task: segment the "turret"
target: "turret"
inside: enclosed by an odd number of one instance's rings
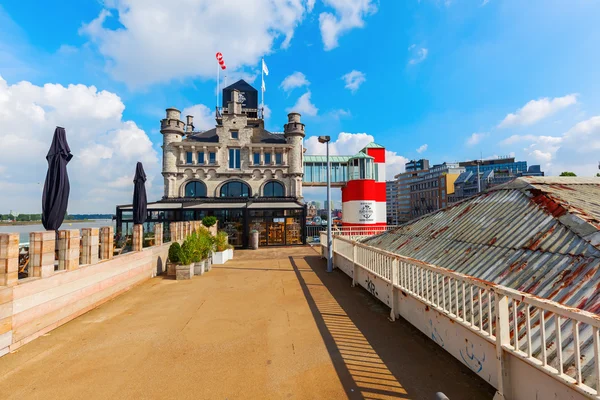
[[[193,131],[194,126],[193,125],[193,116],[191,115],[187,115],[186,118],[186,134],[192,133]]]
[[[169,180],[169,176],[177,173],[177,163],[178,149],[176,148],[176,144],[182,141],[184,133],[185,123],[180,120],[181,112],[174,108],[168,108],[166,111],[166,118],[161,120],[161,133],[163,136],[163,171],[165,191],[165,197],[172,197],[174,189],[170,188]]]
[[[301,114],[293,112],[288,114],[288,123],[284,125],[284,136],[287,142],[291,147],[288,153],[288,163],[289,167],[288,172],[295,175],[293,188],[292,189],[295,194],[295,196],[301,198],[302,194],[303,155],[303,140],[305,136],[305,125],[301,121]]]

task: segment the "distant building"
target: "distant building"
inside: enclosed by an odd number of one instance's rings
[[[415,218],[448,206],[448,197],[454,195],[454,183],[461,173],[465,171],[465,167],[461,167],[458,163],[444,163],[433,166],[410,184],[410,196],[411,218]]]
[[[424,170],[428,170],[429,168],[429,160],[425,159],[421,159],[419,160],[412,160],[406,163],[405,164],[405,171],[408,172]]]
[[[395,225],[399,224],[399,185],[397,180],[393,180],[391,181],[386,181],[386,204],[387,224],[391,225]]]
[[[541,172],[541,166],[539,165],[532,165],[528,168],[527,172],[522,174],[522,176],[534,176],[541,177],[545,176],[545,174],[542,170]]]
[[[526,173],[528,170],[526,161],[515,161],[515,157],[507,157],[503,158],[486,160],[475,160],[460,162],[458,166],[464,167],[466,171],[470,171],[476,173],[478,169],[476,164],[480,163],[479,168],[480,173],[488,171],[506,170],[515,175],[516,176],[520,176],[519,174]]]
[[[417,181],[425,174],[429,168],[429,160],[423,159],[418,160],[413,160],[405,164],[405,172],[395,176],[398,194],[397,199],[397,217],[398,225],[407,222],[411,219],[411,198],[410,194],[411,184]]]

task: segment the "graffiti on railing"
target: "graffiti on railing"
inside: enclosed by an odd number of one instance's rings
[[[429,322],[431,329],[431,339],[443,348],[444,347],[445,347],[444,341],[443,339],[437,330],[437,328],[433,326],[433,322],[430,318]]]
[[[375,283],[368,277],[365,282],[366,282],[366,287],[369,292],[374,296],[378,296],[378,292],[376,290]]]
[[[460,354],[464,363],[475,372],[478,373],[483,369],[483,365],[486,358],[484,352],[482,357],[478,358],[475,354],[474,347],[473,343],[469,342],[468,339],[465,339],[465,343],[466,341],[464,352],[461,348]]]

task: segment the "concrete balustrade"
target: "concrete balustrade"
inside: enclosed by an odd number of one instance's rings
[[[79,267],[80,255],[80,234],[79,230],[61,230],[57,233],[59,234],[58,251],[58,270],[74,270]]]
[[[132,287],[163,272],[167,261],[170,243],[163,243],[163,223],[156,223],[154,227],[155,245],[143,249],[139,239],[143,240],[143,230],[141,225],[134,226],[134,235],[139,242],[134,251],[113,257],[114,227],[90,228],[58,231],[58,244],[55,231],[30,232],[30,247],[29,278],[18,280],[19,256],[19,235],[15,233],[0,233],[0,356],[6,354],[128,290]],[[198,221],[188,222],[171,222],[171,242],[184,240],[192,231],[193,226],[200,227]],[[55,273],[56,249],[58,249],[58,267],[59,273]]]
[[[161,223],[155,223],[154,226],[155,243],[154,244],[155,246],[159,246],[163,244],[163,224]]]
[[[109,260],[113,258],[114,252],[114,229],[111,225],[107,227],[100,227],[100,260]]]
[[[0,286],[14,286],[18,281],[18,264],[19,250],[19,235],[16,233],[9,233],[7,234],[0,234]]]
[[[54,269],[56,245],[56,231],[41,231],[39,232],[30,232],[30,248],[29,277],[38,277],[45,278],[50,276],[54,273]]]
[[[144,237],[143,224],[135,224],[133,228],[133,234],[132,245],[133,251],[140,251],[143,249],[143,245]]]
[[[81,239],[82,241],[80,263],[82,265],[90,264],[94,264],[98,263],[99,255],[99,228],[81,228]]]

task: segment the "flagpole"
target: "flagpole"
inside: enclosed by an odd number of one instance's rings
[[[261,61],[261,111],[262,117],[264,120],[264,58],[262,58]]]
[[[216,101],[216,111],[218,114],[219,101],[219,97],[220,71],[221,68],[219,64],[217,62],[217,82]]]

